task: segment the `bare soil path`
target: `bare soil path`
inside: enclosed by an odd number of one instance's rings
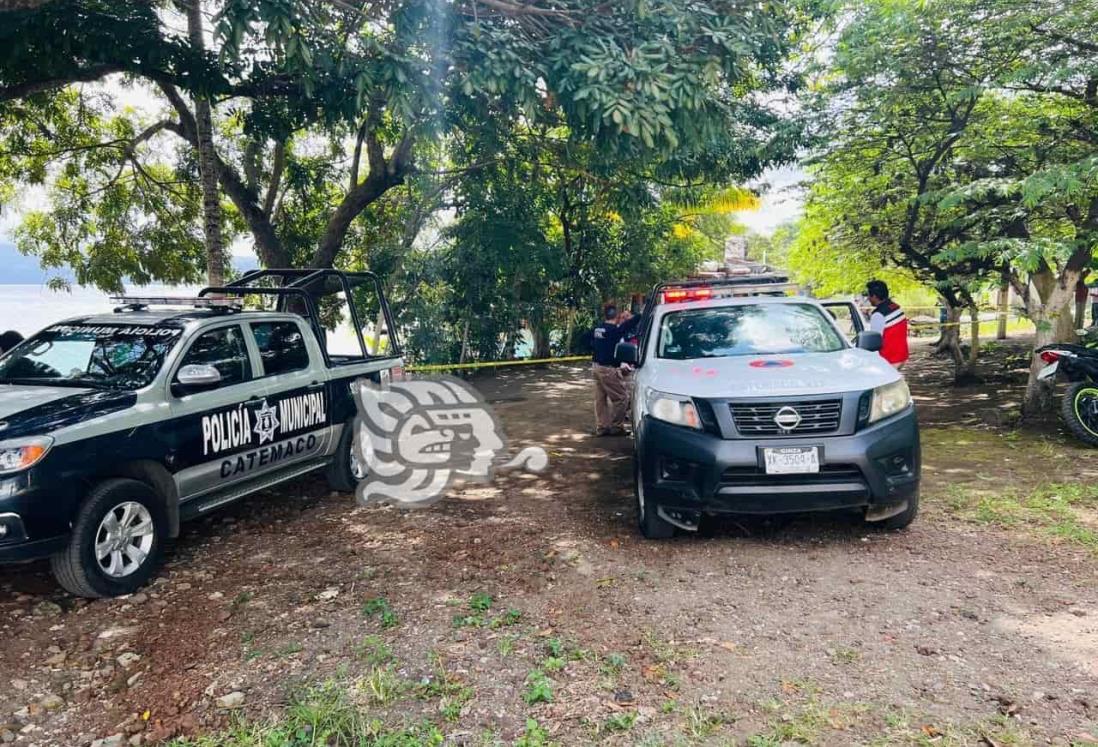
[[[1096,455],[1061,437],[1053,425],[1038,431],[1006,431],[1017,386],[1016,355],[1008,346],[988,357],[985,385],[953,391],[944,364],[921,356],[909,371],[924,424],[924,512],[907,533],[868,531],[856,517],[808,517],[778,521],[727,522],[708,535],[647,543],[634,531],[629,440],[591,438],[588,373],[583,367],[537,368],[477,381],[497,409],[513,449],[538,443],[550,450],[550,468],[540,476],[507,473],[491,485],[460,489],[429,511],[363,508],[307,479],[264,494],[184,530],[159,581],[131,598],[86,602],[59,593],[42,564],[0,570],[0,739],[26,745],[83,745],[114,734],[113,742],[152,743],[180,735],[214,735],[209,743],[249,743],[220,730],[241,719],[254,724],[285,717],[289,701],[349,703],[372,720],[376,736],[405,728],[455,744],[750,744],[1092,744],[1098,731],[1098,518]],[[320,732],[306,730],[295,744],[309,744]]]

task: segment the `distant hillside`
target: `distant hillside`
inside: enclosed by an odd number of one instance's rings
[[[71,273],[59,273],[55,271],[45,272],[40,266],[37,258],[25,256],[19,252],[12,243],[0,240],[0,284],[42,284],[50,277],[62,274],[71,279]]]
[[[42,270],[37,257],[29,257],[21,254],[11,242],[0,239],[0,284],[42,285],[50,278],[59,275],[71,280],[73,275],[67,270]],[[243,257],[233,257],[233,266],[238,273],[258,268],[258,262],[255,258]]]

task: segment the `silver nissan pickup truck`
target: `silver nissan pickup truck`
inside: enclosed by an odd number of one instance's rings
[[[910,525],[919,510],[920,444],[915,408],[906,382],[879,354],[881,335],[867,330],[860,312],[851,302],[823,303],[789,293],[792,289],[781,276],[745,277],[658,285],[649,297],[637,344],[620,343],[618,359],[636,366],[631,412],[635,449],[635,490],[640,531],[648,538],[667,538],[678,530],[695,531],[705,515],[790,513],[842,510],[862,511],[866,521],[896,530]]]

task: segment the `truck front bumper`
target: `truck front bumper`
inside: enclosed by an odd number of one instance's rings
[[[23,562],[47,557],[66,546],[69,538],[68,518],[72,500],[69,493],[74,491],[53,482],[45,486],[33,471],[0,478],[0,563]]]
[[[705,514],[770,514],[864,508],[880,512],[893,505],[902,509],[910,498],[917,494],[921,471],[918,426],[913,407],[903,413],[849,435],[748,439],[726,439],[711,433],[673,425],[646,416],[637,428],[638,479],[643,480],[645,495],[669,517]],[[763,459],[763,447],[815,446],[819,449],[820,469],[819,473],[767,475]]]

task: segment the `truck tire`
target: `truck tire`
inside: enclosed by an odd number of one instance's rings
[[[360,461],[354,447],[354,439],[356,427],[356,420],[353,416],[345,422],[338,445],[326,472],[326,477],[329,487],[334,491],[346,493],[354,493],[358,484],[366,475],[366,468]]]
[[[908,505],[903,511],[880,521],[873,521],[867,522],[870,526],[885,530],[901,530],[907,528],[914,520],[918,514],[919,504],[919,493],[917,490],[908,500]]]
[[[1061,414],[1064,421],[1071,433],[1082,442],[1094,447],[1098,447],[1098,384],[1086,382],[1075,382],[1069,385],[1061,401]]]
[[[645,494],[643,479],[641,473],[639,459],[634,457],[634,483],[638,514],[638,526],[643,536],[648,539],[669,539],[675,534],[675,527],[658,516],[656,505]]]
[[[112,597],[132,593],[149,581],[161,564],[168,531],[168,518],[164,503],[153,488],[142,482],[130,479],[109,479],[94,486],[80,508],[73,526],[68,546],[51,557],[51,571],[61,586],[72,594],[89,598]]]

